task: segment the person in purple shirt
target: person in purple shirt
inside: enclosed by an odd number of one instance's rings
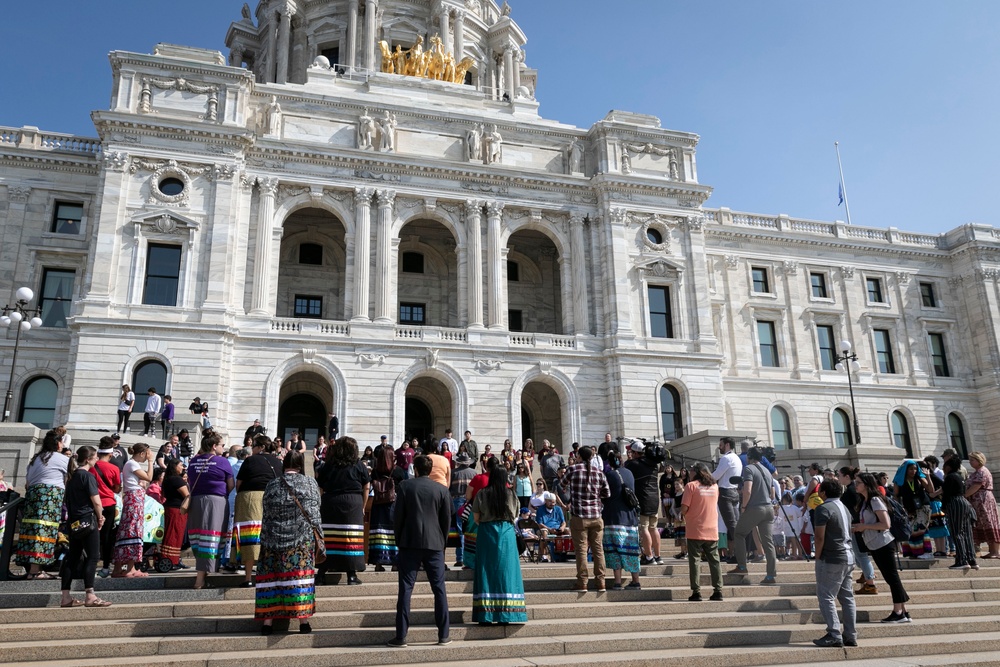
[[[394,453],[396,467],[400,468],[409,475],[409,469],[412,464],[416,453],[408,440],[404,440],[400,448]]]
[[[227,458],[222,456],[225,446],[221,436],[212,432],[202,438],[199,454],[191,458],[187,472],[191,498],[189,510],[188,531],[192,552],[196,560],[196,574],[195,589],[209,587],[206,581],[208,573],[217,571],[221,545],[230,539],[229,513],[226,498],[235,485],[233,470]]]
[[[173,423],[175,415],[175,406],[172,402],[172,397],[169,395],[164,395],[164,403],[161,414],[161,424],[164,439],[168,438],[173,432]]]

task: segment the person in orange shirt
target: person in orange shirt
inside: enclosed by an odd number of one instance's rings
[[[695,463],[690,470],[692,481],[685,486],[682,498],[681,512],[686,528],[687,550],[689,564],[690,584],[692,591],[689,601],[701,601],[699,564],[703,554],[708,562],[714,591],[710,598],[714,601],[722,601],[722,570],[718,552],[719,524],[718,501],[719,489],[707,466],[701,463]]]
[[[425,454],[430,460],[433,467],[428,477],[433,481],[437,482],[443,485],[446,489],[450,489],[451,481],[451,464],[447,457],[440,455],[440,443],[434,439],[429,439],[425,447]]]

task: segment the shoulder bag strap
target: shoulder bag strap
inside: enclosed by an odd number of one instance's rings
[[[310,518],[298,498],[292,487],[283,476],[279,478],[288,492],[302,514],[302,515],[311,528],[317,540],[322,544],[324,541],[324,537],[313,525]]]

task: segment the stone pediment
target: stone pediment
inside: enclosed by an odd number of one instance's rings
[[[657,258],[648,261],[636,263],[636,268],[639,272],[644,274],[648,277],[674,279],[678,279],[685,268],[680,265],[663,258]]]
[[[131,218],[131,222],[143,226],[146,231],[164,234],[184,234],[199,230],[200,223],[188,217],[166,209],[157,209],[137,214]]]

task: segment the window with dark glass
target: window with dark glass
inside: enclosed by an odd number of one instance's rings
[[[135,394],[135,403],[133,407],[133,414],[140,414],[144,411],[149,398],[148,391],[150,387],[155,388],[156,392],[161,395],[168,393],[166,385],[167,379],[167,369],[163,363],[153,358],[142,362],[134,370],[131,386]]]
[[[660,338],[673,338],[672,316],[669,287],[649,286],[648,293],[650,320],[650,336]]]
[[[323,265],[323,245],[312,243],[304,243],[299,246],[299,264],[314,265]]]
[[[834,370],[836,365],[836,357],[837,355],[834,344],[834,340],[833,327],[828,325],[817,325],[817,338],[820,355],[821,368],[824,370]]]
[[[326,57],[331,65],[335,65],[340,64],[339,53],[339,47],[337,46],[323,48],[320,52],[320,55]]]
[[[408,273],[424,273],[424,258],[423,254],[416,252],[404,252],[402,256],[402,271]]]
[[[42,313],[43,327],[66,328],[72,299],[75,272],[70,270],[44,269],[40,303]]]
[[[912,451],[910,435],[907,419],[904,414],[899,411],[894,411],[891,416],[892,434],[893,444],[906,452],[907,456],[912,456]]]
[[[968,449],[963,422],[960,416],[956,413],[950,413],[948,417],[948,422],[949,438],[951,447],[955,449],[963,460],[968,459]]]
[[[867,298],[870,303],[883,303],[884,301],[881,278],[866,278],[866,282]]]
[[[42,376],[34,378],[26,384],[22,393],[19,422],[32,424],[41,429],[53,428],[58,390],[57,383],[50,378]]]
[[[661,422],[664,440],[668,442],[683,436],[683,428],[680,396],[676,388],[668,384],[663,384],[660,390],[660,400]]]
[[[83,215],[83,205],[78,203],[55,202],[55,211],[51,231],[55,233],[66,234],[79,234]]]
[[[159,181],[158,188],[161,193],[166,196],[175,196],[181,194],[185,188],[185,183],[180,178],[169,177]]]
[[[297,318],[303,318],[322,319],[322,297],[318,296],[302,295],[295,295],[294,302],[293,316]]]
[[[873,333],[876,350],[876,354],[879,372],[890,374],[896,373],[890,335],[888,330],[880,329],[874,329]]]
[[[770,289],[768,272],[765,267],[751,267],[752,277],[752,288],[754,293],[770,293]]]
[[[937,301],[933,283],[925,282],[921,282],[920,287],[921,301],[923,306],[929,308],[937,307]]]
[[[150,244],[148,248],[145,283],[143,297],[143,303],[149,305],[175,306],[177,302],[181,253],[180,246]]]
[[[822,273],[815,273],[810,273],[810,279],[812,295],[815,298],[828,298],[828,293],[826,279],[826,275]]]
[[[507,280],[511,282],[519,282],[519,264],[514,261],[507,261]]]
[[[757,321],[757,327],[758,341],[760,353],[760,358],[761,366],[768,367],[779,367],[779,361],[774,322],[769,321]]]
[[[850,420],[847,414],[843,409],[838,408],[833,411],[833,431],[835,446],[838,448],[846,448],[853,445],[853,438],[851,432]]]
[[[400,303],[400,312],[399,321],[401,324],[422,325],[425,323],[425,304],[411,303]]]
[[[662,235],[658,230],[651,228],[647,228],[646,232],[646,236],[649,242],[653,244],[658,245],[663,243],[663,239]]]
[[[520,310],[508,310],[508,327],[510,331],[516,332],[520,332],[524,331],[523,318],[523,312]]]
[[[779,450],[784,450],[791,449],[791,433],[789,416],[784,408],[776,406],[772,408],[770,416],[771,428],[771,444],[774,449]]]
[[[941,377],[947,377],[951,375],[949,369],[944,340],[944,335],[940,333],[929,333],[932,362],[934,370],[934,375]]]

